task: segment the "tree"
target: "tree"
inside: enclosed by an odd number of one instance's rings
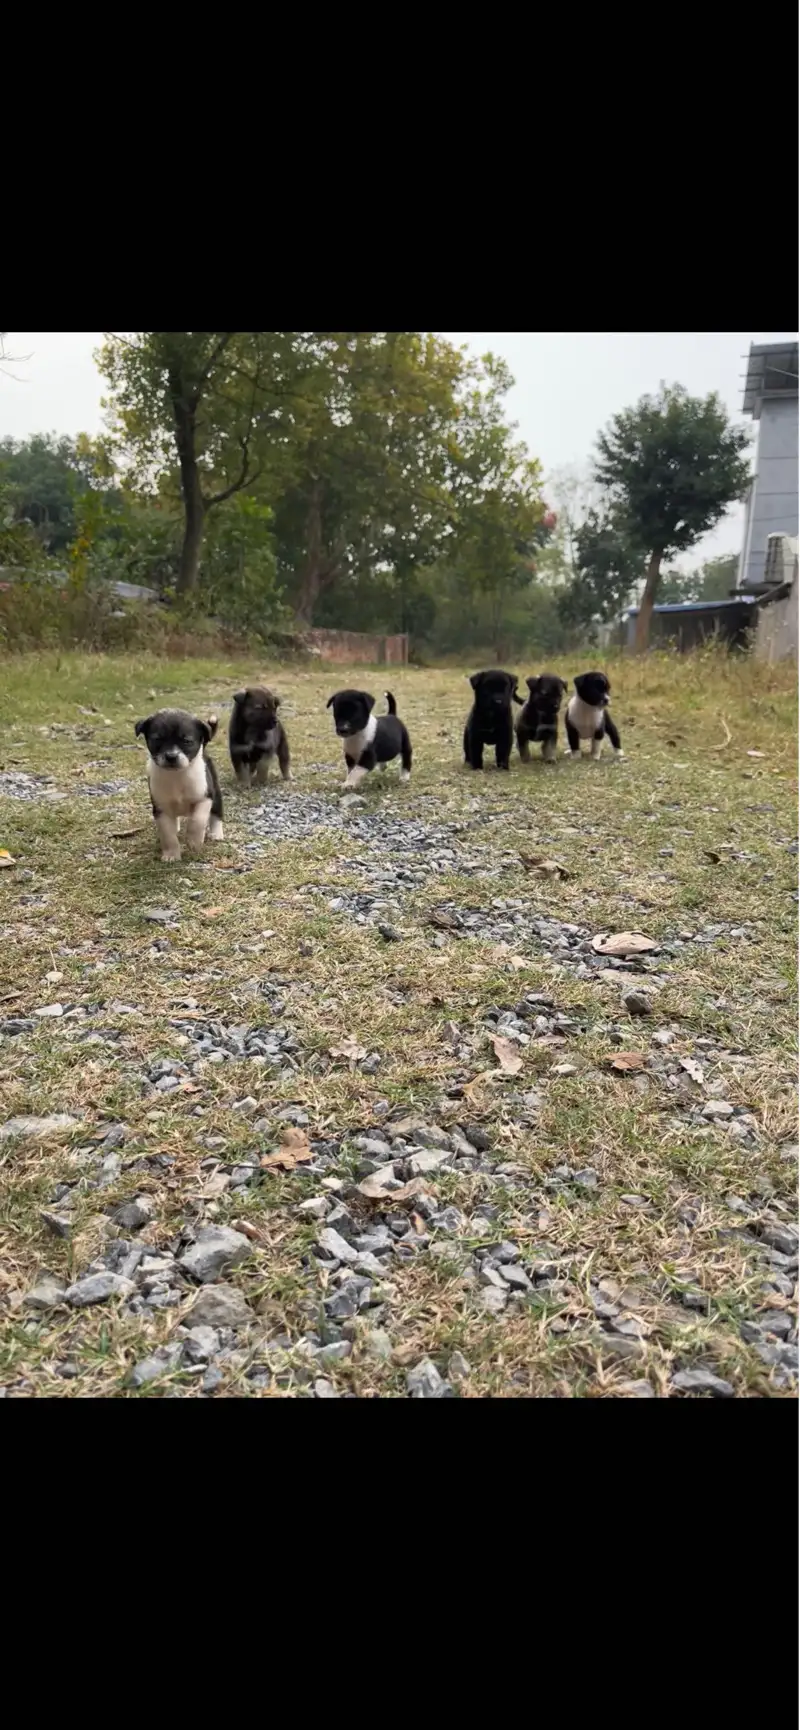
[[[737,554],[721,556],[705,562],[692,571],[671,570],[663,574],[659,592],[661,603],[709,601],[728,599],[736,586],[738,572],[739,558]]]
[[[63,553],[72,541],[76,531],[76,512],[80,496],[94,487],[106,484],[109,476],[102,451],[85,435],[57,438],[55,434],[38,434],[20,442],[8,437],[0,440],[0,468],[7,486],[16,520],[30,524],[43,551],[57,555]]]
[[[619,614],[644,575],[644,558],[627,536],[624,524],[611,511],[602,516],[597,510],[590,510],[585,521],[575,529],[573,542],[575,567],[575,576],[559,597],[559,610],[564,621],[573,627],[589,630],[596,622],[610,622]]]
[[[161,332],[108,337],[96,360],[112,391],[106,403],[117,444],[127,453],[133,476],[150,488],[165,470],[178,476],[184,519],[177,583],[178,593],[189,594],[196,588],[208,513],[245,488],[251,491],[263,468],[259,452],[267,449],[277,459],[292,427],[286,401],[287,370],[291,371],[290,339],[282,333]]]
[[[401,589],[413,589],[413,572],[435,558],[449,525],[449,502],[446,489],[447,440],[459,414],[455,389],[467,366],[461,354],[443,339],[421,333],[295,333],[295,355],[303,380],[303,413],[294,430],[289,483],[275,502],[279,555],[299,620],[310,624],[327,594],[335,589],[345,605],[361,581],[383,566],[394,569]]]
[[[662,385],[658,397],[642,397],[637,405],[616,415],[599,438],[594,470],[597,481],[605,488],[608,503],[627,542],[647,559],[645,586],[638,613],[635,646],[637,654],[647,649],[651,615],[658,591],[663,558],[686,551],[721,518],[729,506],[745,495],[749,466],[744,454],[749,442],[749,431],[732,426],[716,393],[703,398],[691,397],[683,387]]]

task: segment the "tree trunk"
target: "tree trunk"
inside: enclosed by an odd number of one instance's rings
[[[296,606],[297,621],[308,626],[312,626],[314,610],[320,591],[323,553],[322,544],[321,483],[315,479],[312,486],[306,525],[306,554]]]
[[[195,423],[196,405],[184,392],[182,381],[177,374],[169,374],[169,388],[173,412],[185,520],[176,591],[182,595],[193,592],[197,585],[204,532],[205,505],[202,495],[196,455]]]
[[[636,622],[634,650],[636,654],[647,653],[649,641],[650,624],[659,583],[662,553],[656,550],[651,553],[644,591],[640,601]]]

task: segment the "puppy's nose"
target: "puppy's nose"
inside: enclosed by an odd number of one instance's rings
[[[165,750],[163,754],[166,761],[172,763],[177,762],[179,755],[178,749],[173,747]]]

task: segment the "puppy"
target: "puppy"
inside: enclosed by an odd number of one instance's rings
[[[344,742],[344,753],[347,770],[344,787],[356,788],[367,773],[377,766],[384,772],[387,763],[399,755],[402,762],[400,780],[409,781],[412,762],[412,750],[408,731],[397,715],[395,699],[389,691],[385,693],[389,711],[387,716],[378,718],[371,713],[376,699],[368,693],[353,689],[336,692],[328,701],[326,707],[332,707],[336,733]]]
[[[542,761],[555,761],[557,749],[558,719],[562,698],[569,688],[560,677],[544,673],[537,677],[529,677],[526,682],[530,695],[517,720],[515,730],[520,757],[524,762],[530,759],[530,742],[542,742]]]
[[[229,750],[234,771],[241,786],[247,788],[255,780],[261,784],[267,781],[272,760],[277,759],[283,781],[291,780],[289,745],[285,730],[277,715],[281,700],[267,688],[257,686],[235,693],[229,731]]]
[[[517,676],[501,670],[492,669],[477,673],[469,679],[476,699],[465,726],[463,744],[465,763],[475,770],[483,769],[483,751],[485,746],[494,746],[498,770],[508,771],[513,738],[512,699],[522,706],[523,700],[517,693]]]
[[[600,758],[604,738],[608,735],[616,757],[623,757],[619,733],[608,711],[610,695],[610,682],[603,673],[591,672],[574,678],[575,692],[568,703],[565,720],[570,755],[574,758],[580,756],[581,740],[591,739],[591,758]]]
[[[178,835],[179,825],[183,820],[186,843],[189,848],[199,851],[207,835],[213,841],[224,839],[222,797],[216,769],[204,751],[217,729],[217,717],[212,717],[208,724],[185,711],[165,709],[135,723],[135,735],[144,735],[148,753],[147,771],[153,815],[161,844],[163,862],[177,862],[182,858]]]

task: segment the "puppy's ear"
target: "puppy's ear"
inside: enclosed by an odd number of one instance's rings
[[[373,708],[375,703],[375,697],[365,691],[361,693],[370,713]]]
[[[532,676],[527,678],[526,683],[529,690],[533,695],[539,688],[540,684],[540,676]]]
[[[154,717],[152,716],[136,721],[134,730],[137,737],[143,734],[146,739],[148,729]]]
[[[566,694],[568,690],[568,685],[566,681],[560,678],[559,682],[561,686],[563,694]]]
[[[335,700],[335,696],[332,695],[328,700],[328,701],[325,707],[329,709],[333,704]]]
[[[471,676],[469,680],[473,690],[477,690],[483,679],[483,673],[479,672]]]
[[[273,701],[276,711],[280,706],[280,699],[278,695],[274,695]]]
[[[248,694],[246,690],[237,692],[233,695],[233,701],[234,705],[243,704],[246,700]]]
[[[218,717],[213,713],[208,719],[209,738],[208,743],[214,737],[218,729],[219,722]]]

